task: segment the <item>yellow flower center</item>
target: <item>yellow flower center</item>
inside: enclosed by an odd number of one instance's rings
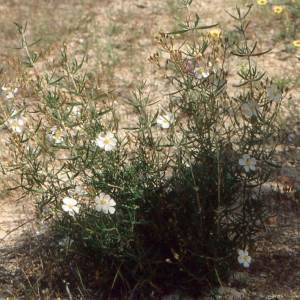
[[[7,87],[7,91],[8,93],[12,91],[12,88],[11,87]]]
[[[249,105],[250,110],[254,111],[255,109],[255,105]]]
[[[250,160],[247,160],[245,163],[246,166],[250,167],[251,165]]]
[[[300,47],[300,40],[296,40],[293,42],[294,46],[299,47]]]
[[[106,145],[110,143],[110,139],[109,138],[105,138],[104,140],[104,144],[106,144]]]
[[[244,255],[243,258],[244,261],[246,261],[248,257],[249,256]]]
[[[56,131],[55,134],[55,135],[58,139],[61,135],[61,132],[60,131]]]
[[[215,30],[216,31],[210,31],[211,36],[214,38],[219,38],[220,36],[220,32]]]
[[[107,202],[103,199],[101,199],[100,202],[101,205],[105,204]]]
[[[273,9],[275,13],[281,13],[283,9],[281,6],[275,6]]]
[[[73,204],[69,204],[67,205],[69,209],[73,209],[74,205]]]
[[[12,125],[12,127],[17,128],[18,127],[18,123],[16,122],[15,121]]]

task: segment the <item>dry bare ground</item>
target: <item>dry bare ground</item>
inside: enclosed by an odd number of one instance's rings
[[[157,50],[153,35],[162,28],[166,31],[174,30],[175,23],[171,16],[182,13],[177,7],[176,1],[169,0],[135,1],[126,0],[102,1],[53,1],[29,0],[25,2],[16,0],[7,3],[0,3],[0,11],[3,18],[1,22],[2,32],[1,41],[4,46],[16,46],[17,42],[13,22],[24,24],[28,20],[28,36],[33,40],[43,35],[41,46],[45,50],[49,47],[53,47],[55,41],[61,42],[66,40],[69,47],[76,56],[86,55],[85,68],[97,75],[103,89],[115,89],[116,100],[115,105],[119,108],[121,125],[125,126],[129,121],[130,112],[122,100],[130,95],[135,84],[142,80],[147,80],[146,87],[153,101],[159,99],[164,103],[169,86],[163,83],[160,76],[146,59]],[[289,157],[297,155],[299,151],[296,146],[284,145],[279,152],[278,161],[283,166],[279,174],[273,174],[270,185],[265,187],[265,196],[268,202],[270,213],[276,209],[277,217],[269,218],[267,227],[257,238],[257,245],[250,268],[246,271],[239,265],[234,266],[236,276],[228,282],[223,282],[225,290],[231,295],[225,295],[223,299],[300,299],[300,237],[299,200],[294,197],[294,190],[300,189],[300,173],[295,166],[289,163]],[[57,285],[50,291],[45,276],[49,268],[40,259],[31,248],[32,243],[43,243],[43,239],[37,238],[33,229],[35,223],[33,201],[24,198],[16,191],[8,192],[4,189],[13,184],[9,178],[2,178],[0,216],[0,299],[66,299],[88,299],[101,299],[101,294],[97,290],[81,296],[76,287],[69,287],[69,293],[62,278],[57,280]],[[264,23],[258,20],[250,26],[249,35],[252,41],[261,41],[258,51],[273,47],[272,52],[263,58],[258,57],[256,61],[260,68],[267,71],[267,77],[287,78],[300,68],[295,58],[287,55],[285,44],[275,43],[272,37],[273,28],[263,29]],[[205,25],[220,23],[218,28],[230,33],[233,29],[232,20],[225,14],[224,9],[234,13],[236,1],[209,0],[211,1],[195,1],[192,11],[196,11],[203,19]],[[239,63],[238,59],[232,59],[228,65],[230,85],[237,81],[235,74]],[[17,53],[2,47],[0,55],[3,64],[12,59],[11,55]],[[299,87],[293,86],[293,96],[299,99]],[[164,299],[179,299],[179,291]],[[1,133],[1,147],[5,144],[5,136]],[[254,7],[253,14],[258,9]],[[234,93],[233,88],[229,92]]]

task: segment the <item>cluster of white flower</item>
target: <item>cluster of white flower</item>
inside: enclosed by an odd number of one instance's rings
[[[111,213],[109,214],[114,214],[115,212],[115,208],[116,202],[108,195],[104,193],[100,193],[99,195],[95,197],[94,202],[95,200],[95,207],[96,211],[101,212],[101,211],[105,213],[106,214]],[[77,205],[78,202],[74,198],[66,197],[62,200],[63,202],[62,208],[65,212],[69,213],[70,216],[74,217],[75,213],[79,214],[79,208]]]
[[[250,117],[254,116],[258,116],[259,112],[260,113],[259,105],[255,100],[251,100],[247,102],[249,103],[244,103],[241,108],[243,113]],[[268,98],[277,103],[279,103],[282,97],[282,92],[277,88],[272,86],[267,89]]]

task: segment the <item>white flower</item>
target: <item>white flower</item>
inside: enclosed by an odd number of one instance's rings
[[[68,193],[71,197],[75,198],[80,197],[82,197],[86,195],[86,193],[85,189],[81,188],[83,187],[77,186],[76,185],[75,189],[69,190]]]
[[[102,148],[106,151],[110,151],[116,146],[117,142],[116,138],[115,138],[113,133],[111,132],[107,132],[106,134],[103,132],[101,132],[98,136],[95,142],[98,147]]]
[[[97,195],[95,199],[96,206],[96,210],[100,212],[102,210],[106,215],[109,211],[110,214],[114,214],[115,212],[115,208],[113,207],[117,204],[116,203],[110,196],[105,194],[106,193],[100,193],[98,197]]]
[[[257,114],[259,111],[259,106],[255,100],[251,100],[247,103],[244,103],[242,106],[242,111],[250,117],[253,116],[257,116]]]
[[[268,93],[269,98],[277,103],[279,103],[280,99],[282,98],[282,94],[280,90],[275,87],[271,87],[273,86],[269,87],[267,91]]]
[[[215,78],[212,83],[211,86],[212,91],[216,91],[220,92],[224,91],[225,92],[227,87],[226,82],[224,79],[220,78]]]
[[[6,98],[10,99],[14,97],[14,94],[16,94],[18,90],[18,88],[13,86],[9,86],[3,85],[2,88],[2,93]]]
[[[62,207],[64,211],[69,213],[70,216],[74,216],[74,213],[79,213],[79,208],[75,205],[77,205],[77,201],[76,200],[72,198],[67,197],[63,199],[63,203]]]
[[[70,118],[75,121],[76,121],[76,119],[80,118],[81,114],[81,111],[79,107],[77,106],[73,106],[69,111],[69,118]]]
[[[205,63],[200,63],[200,64],[199,68],[195,68],[194,71],[195,77],[200,80],[200,79],[205,78],[206,78],[210,75],[209,70],[204,64]]]
[[[161,125],[161,128],[166,129],[168,129],[169,128],[171,123],[173,123],[173,117],[171,113],[169,113],[169,114],[161,116],[159,116],[157,120],[157,124]]]
[[[59,144],[63,142],[65,135],[65,133],[60,129],[59,129],[55,126],[50,129],[50,133],[48,135],[50,138],[54,140],[56,144]]]
[[[22,133],[25,129],[25,124],[23,118],[12,118],[14,119],[9,119],[6,123],[7,126],[10,131],[15,132],[19,134],[23,134]]]
[[[64,238],[61,242],[60,240],[59,245],[63,248],[59,251],[69,250],[67,249],[73,244],[74,240],[70,239],[70,237],[68,237]]]
[[[84,132],[84,127],[82,125],[78,125],[76,126],[75,126],[73,130],[74,130],[74,136],[79,135],[77,136],[82,136],[86,134],[85,130]]]
[[[253,156],[251,159],[249,154],[244,154],[240,160],[239,158],[239,165],[243,166],[245,168],[246,172],[249,172],[249,168],[250,169],[254,171],[255,170],[256,160]]]
[[[37,221],[36,228],[36,235],[38,236],[44,234],[45,229],[45,225],[44,225],[43,221]]]
[[[239,255],[238,259],[239,263],[243,264],[244,267],[249,267],[250,261],[251,263],[251,258],[248,254],[248,252],[246,249],[245,251],[241,250],[238,253]]]

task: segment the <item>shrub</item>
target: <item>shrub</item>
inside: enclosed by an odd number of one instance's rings
[[[246,34],[248,24],[245,19],[251,8],[243,15],[237,7],[236,28],[240,35],[240,43],[232,42],[221,33],[209,32],[199,37],[198,32],[214,26],[199,26],[200,16],[193,18],[188,9],[186,21],[179,21],[180,30],[166,34],[162,29],[156,37],[160,49],[149,59],[169,84],[168,105],[152,113],[150,109],[154,104],[144,90],[144,82],[134,91],[131,98],[123,100],[134,109],[135,115],[129,128],[119,128],[119,121],[113,105],[113,92],[105,93],[97,87],[95,79],[89,78],[81,71],[83,64],[69,54],[67,44],[56,45],[60,58],[59,66],[54,68],[49,62],[45,71],[36,67],[37,54],[30,52],[26,37],[26,27],[16,23],[27,57],[27,69],[14,65],[19,74],[16,83],[3,85],[5,104],[1,109],[1,125],[11,133],[7,145],[10,154],[2,159],[2,173],[16,172],[16,187],[35,199],[37,218],[48,226],[47,232],[55,237],[59,246],[52,249],[55,258],[60,257],[77,264],[82,283],[88,286],[92,284],[107,286],[109,291],[115,289],[133,297],[133,293],[165,293],[178,287],[191,294],[199,294],[227,279],[232,272],[240,249],[248,249],[252,253],[255,234],[263,228],[266,215],[262,186],[268,179],[274,166],[272,160],[280,140],[277,136],[276,118],[284,92],[271,83],[252,61],[252,57],[265,54],[256,52],[256,43],[250,47]],[[229,79],[226,64],[234,56],[245,62],[238,74],[241,83],[234,86],[233,96],[227,90]],[[22,103],[13,102],[19,90],[26,101]],[[188,8],[192,1],[182,0],[181,4]],[[179,34],[184,37],[183,42],[174,37]]]

